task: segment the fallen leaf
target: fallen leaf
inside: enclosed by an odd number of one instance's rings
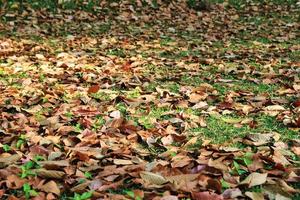
[[[208,95],[205,93],[200,94],[194,93],[192,93],[189,97],[189,101],[192,103],[198,103],[203,100],[207,98]]]
[[[240,189],[238,188],[234,188],[236,189],[226,189],[222,194],[223,198],[226,199],[236,199],[238,197],[242,197],[243,195]]]
[[[260,173],[254,172],[252,173],[243,180],[240,184],[241,185],[247,184],[249,188],[253,187],[254,186],[261,185],[265,183],[267,179],[268,174],[266,173]]]
[[[114,164],[119,165],[131,165],[134,163],[130,160],[120,159],[114,159],[113,162]]]
[[[208,192],[192,192],[192,196],[194,200],[223,200],[223,197],[220,195],[214,193]]]
[[[83,193],[83,190],[84,192],[86,188],[90,185],[91,181],[86,181],[84,182],[79,184],[71,188],[71,190],[72,192]]]
[[[36,169],[32,171],[34,172],[39,176],[43,178],[49,178],[58,179],[62,179],[64,177],[65,173],[61,171],[53,170],[49,170],[42,168],[38,168],[40,169]]]
[[[10,165],[18,161],[19,159],[20,161],[21,156],[17,154],[12,154],[14,155],[9,155],[4,157],[0,157],[0,168],[5,168],[5,167]]]
[[[247,191],[246,193],[245,191],[245,195],[251,199],[252,200],[264,200],[265,198],[263,194],[264,193],[251,192]]]
[[[100,90],[100,86],[98,85],[94,85],[90,87],[89,86],[88,93],[89,94],[96,93]]]
[[[147,183],[149,183],[155,185],[162,185],[168,182],[168,180],[167,180],[162,176],[158,174],[153,173],[151,172],[143,171],[139,173],[141,174],[140,175],[143,181]]]
[[[263,134],[258,133],[254,134],[247,134],[243,141],[243,143],[251,145],[259,146],[267,144],[271,142],[272,142],[274,135],[275,134]]]
[[[38,164],[44,168],[49,169],[61,169],[63,167],[67,167],[69,166],[69,162],[66,160],[54,160],[56,161],[52,160],[54,161],[48,160],[50,161],[38,161]]]
[[[51,180],[51,181],[48,182],[42,186],[41,187],[40,189],[43,191],[47,192],[48,193],[53,193],[59,196],[60,194],[60,190],[57,184],[55,183],[57,182],[55,182]]]

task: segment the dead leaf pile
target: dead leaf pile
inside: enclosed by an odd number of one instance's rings
[[[0,48],[0,199],[25,199],[48,200],[81,195],[81,199],[157,199],[169,200],[186,199],[205,200],[248,199],[286,199],[299,198],[300,112],[299,27],[296,4],[256,3],[239,3],[239,9],[228,2],[210,5],[208,11],[199,11],[189,8],[185,1],[101,1],[93,6],[94,14],[81,10],[69,10],[59,9],[55,14],[44,9],[34,10],[27,2],[22,15],[11,9],[1,17],[7,21],[1,23]]]

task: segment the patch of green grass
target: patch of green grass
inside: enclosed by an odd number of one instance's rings
[[[8,144],[4,144],[2,147],[2,148],[5,152],[9,152],[11,149],[11,148]]]
[[[181,78],[181,83],[185,84],[186,85],[196,86],[202,84],[200,83],[204,83],[203,77],[200,75],[193,76],[187,75],[183,75]],[[208,74],[210,73],[206,73],[207,75],[208,78],[209,76]]]
[[[159,56],[163,58],[166,58],[179,60],[186,57],[190,56],[194,56],[197,57],[201,55],[200,51],[198,50],[189,49],[185,50],[178,50],[174,49],[172,50],[166,50],[159,53]]]
[[[90,94],[90,96],[94,98],[95,99],[103,101],[107,101],[111,100],[111,99],[110,95],[104,92],[98,91],[98,92]]]
[[[176,58],[176,54],[172,51],[165,50],[165,51],[160,52],[159,55],[160,57],[164,58],[175,59]]]
[[[139,97],[141,94],[142,90],[138,87],[137,86],[134,90],[128,91],[126,97],[134,99]]]
[[[56,12],[58,8],[69,9],[81,9],[90,12],[95,12],[95,9],[98,4],[99,6],[99,0],[78,1],[72,0],[64,1],[60,4],[56,3],[59,1],[47,0],[29,0],[25,2],[32,8],[37,10],[42,9],[46,9],[52,12]],[[23,1],[15,0],[10,0],[8,6],[9,4],[8,9],[11,9],[9,10],[15,9],[13,5],[17,5],[17,10],[18,8],[21,13],[23,11],[24,7],[24,5],[19,3]]]
[[[263,37],[259,37],[255,40],[257,41],[264,44],[270,44],[273,42],[268,38]]]
[[[93,177],[93,175],[89,172],[85,172],[84,175],[87,179],[92,179]]]
[[[262,83],[258,84],[253,82],[245,81],[236,81],[234,82],[229,84],[227,83],[216,83],[212,84],[215,89],[222,95],[224,95],[229,92],[232,91],[238,92],[239,91],[247,91],[252,92],[257,95],[258,94],[267,93],[271,96],[275,95],[276,94],[276,90],[280,87],[278,85],[272,84],[264,84]]]
[[[257,193],[262,193],[263,191],[263,189],[261,185],[256,185],[258,186],[254,186],[250,188],[249,187],[249,191]]]
[[[76,123],[73,127],[74,127],[74,131],[80,133],[82,132],[84,128],[80,123]]]
[[[222,95],[224,95],[231,90],[229,87],[224,84],[220,83],[217,83],[213,84],[214,89],[215,89]]]
[[[167,86],[167,87],[171,92],[175,93],[179,93],[180,87],[180,85],[176,83],[172,83]]]
[[[97,27],[96,26],[94,31],[97,33],[103,34],[109,32],[111,28],[111,24],[109,23],[106,23],[102,24]]]
[[[240,90],[250,91],[256,94],[265,93],[271,94],[275,93],[278,88],[278,86],[274,84],[266,84],[260,83],[262,84],[258,84],[251,82],[240,82],[240,84],[236,84],[235,87],[235,91]]]
[[[278,5],[294,5],[299,1],[295,0],[272,0],[271,2]],[[256,0],[259,2],[261,1]]]
[[[9,83],[7,84],[13,84],[11,85],[15,84],[17,85],[19,84],[21,88],[22,86],[23,88],[22,84],[18,83],[17,81],[20,79],[30,78],[29,77],[31,76],[28,73],[24,72],[20,72],[12,74],[7,73],[4,69],[0,69],[0,79],[5,81]]]
[[[116,49],[110,49],[107,53],[107,55],[112,55],[124,58],[125,57],[126,57],[125,51],[122,49],[114,48]]]
[[[258,123],[258,127],[255,130],[255,132],[274,132],[272,131],[278,132],[283,140],[294,139],[299,139],[299,133],[296,131],[289,129],[281,122],[280,122],[274,117],[266,115],[259,115],[256,119]]]
[[[202,136],[207,139],[209,139],[214,143],[222,143],[227,142],[231,140],[236,137],[242,137],[248,132],[249,128],[245,126],[238,128],[231,124],[229,124],[224,121],[219,117],[215,116],[210,116],[206,118],[207,127],[200,127],[192,129],[191,130],[193,134],[194,135],[198,136]]]
[[[171,37],[167,36],[161,36],[160,39],[161,37],[160,41],[160,45],[163,46],[168,46],[170,42],[173,42],[174,41]]]
[[[81,194],[75,193],[74,192],[74,196],[71,198],[69,199],[76,200],[86,200],[90,199],[93,195],[93,191],[87,191],[89,192],[85,192]]]
[[[74,117],[74,114],[70,111],[68,111],[63,114],[68,118],[70,118],[70,119]]]
[[[143,90],[144,91],[147,93],[150,92],[154,92],[159,85],[160,84],[154,81],[153,81],[151,82],[150,82],[144,85]]]
[[[42,43],[44,39],[40,36],[38,35],[30,35],[30,39],[33,41],[40,43]]]
[[[146,75],[155,74],[153,73],[158,74],[162,74],[169,73],[169,72],[171,69],[165,66],[157,66],[152,64],[148,64],[150,65],[145,66],[144,73],[146,77]]]
[[[25,135],[23,134],[21,134],[18,139],[16,144],[16,148],[21,148],[27,141],[27,139]]]
[[[31,199],[29,198],[34,197],[38,195],[38,191],[37,193],[34,189],[30,188],[32,187],[28,184],[30,183],[25,183],[23,186],[23,191],[25,195],[26,200],[27,199]]]
[[[242,118],[235,116],[208,116],[206,119],[207,127],[202,128],[202,127],[191,129],[193,135],[201,136],[207,139],[209,139],[214,143],[219,143],[230,142],[233,138],[238,137],[242,137],[249,133],[261,133],[278,132],[283,140],[294,139],[300,138],[297,132],[289,129],[281,122],[277,121],[275,117],[268,116],[266,115],[261,114],[253,116],[248,116],[254,118],[258,123],[257,127],[253,129],[246,125],[244,125],[241,127],[235,127],[234,124],[228,123],[225,121],[230,120],[238,120]],[[235,144],[239,147],[241,145]]]
[[[229,5],[233,6],[235,9],[240,10],[241,9],[246,5],[247,1],[239,0],[230,0],[228,1]]]
[[[249,4],[247,0],[228,0],[228,6],[231,6],[236,9],[239,10],[243,9]],[[290,6],[292,5],[296,5],[297,1],[298,0],[272,0],[267,2],[272,3],[276,5],[286,5]],[[225,1],[223,0],[211,0],[212,3],[222,3]],[[262,4],[266,1],[256,0],[254,0],[252,1],[260,5],[261,4]]]
[[[117,107],[115,108],[121,112],[121,113],[126,114],[127,112],[127,107],[125,103],[123,102],[119,102],[121,103],[117,103],[115,107]]]
[[[153,121],[164,120],[168,119],[172,116],[167,115],[167,112],[171,109],[166,107],[158,108],[154,106],[151,106],[150,112],[148,114],[147,110],[143,109],[144,108],[137,109],[136,114],[140,116],[138,117],[133,119],[136,123],[141,125],[145,127],[145,129],[149,129],[154,128],[155,123],[154,125]]]
[[[37,175],[31,170],[37,168],[41,167],[35,162],[37,161],[33,161],[31,160],[27,162],[21,166],[21,172],[20,176],[21,178],[25,178],[29,176],[33,176]]]
[[[198,140],[195,142],[195,143],[188,146],[187,147],[188,150],[196,150],[200,149],[203,143],[203,142],[200,137],[196,139]],[[174,146],[176,146],[175,144]]]
[[[100,129],[105,123],[105,121],[102,116],[97,116],[94,123],[92,124],[92,128],[95,130]]]
[[[287,59],[291,60],[292,61],[299,61],[300,59],[300,52],[298,51],[292,51],[294,52],[290,52],[288,55]]]

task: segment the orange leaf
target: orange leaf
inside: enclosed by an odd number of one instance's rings
[[[99,85],[95,85],[91,86],[88,90],[88,94],[95,93],[97,93],[99,91],[100,87]]]
[[[132,62],[128,61],[122,65],[122,69],[125,71],[130,71],[131,69],[131,63]]]

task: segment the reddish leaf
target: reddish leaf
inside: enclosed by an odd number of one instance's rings
[[[209,192],[193,192],[192,195],[193,199],[196,200],[223,200],[223,196],[213,193]]]
[[[97,93],[99,91],[100,87],[99,85],[95,85],[91,86],[88,90],[88,94]]]
[[[293,106],[295,107],[299,107],[300,105],[300,98],[298,101],[297,99],[294,103],[293,101]]]
[[[122,70],[126,71],[128,71],[126,72],[131,71],[131,63],[133,62],[130,61],[128,61],[122,65]]]

